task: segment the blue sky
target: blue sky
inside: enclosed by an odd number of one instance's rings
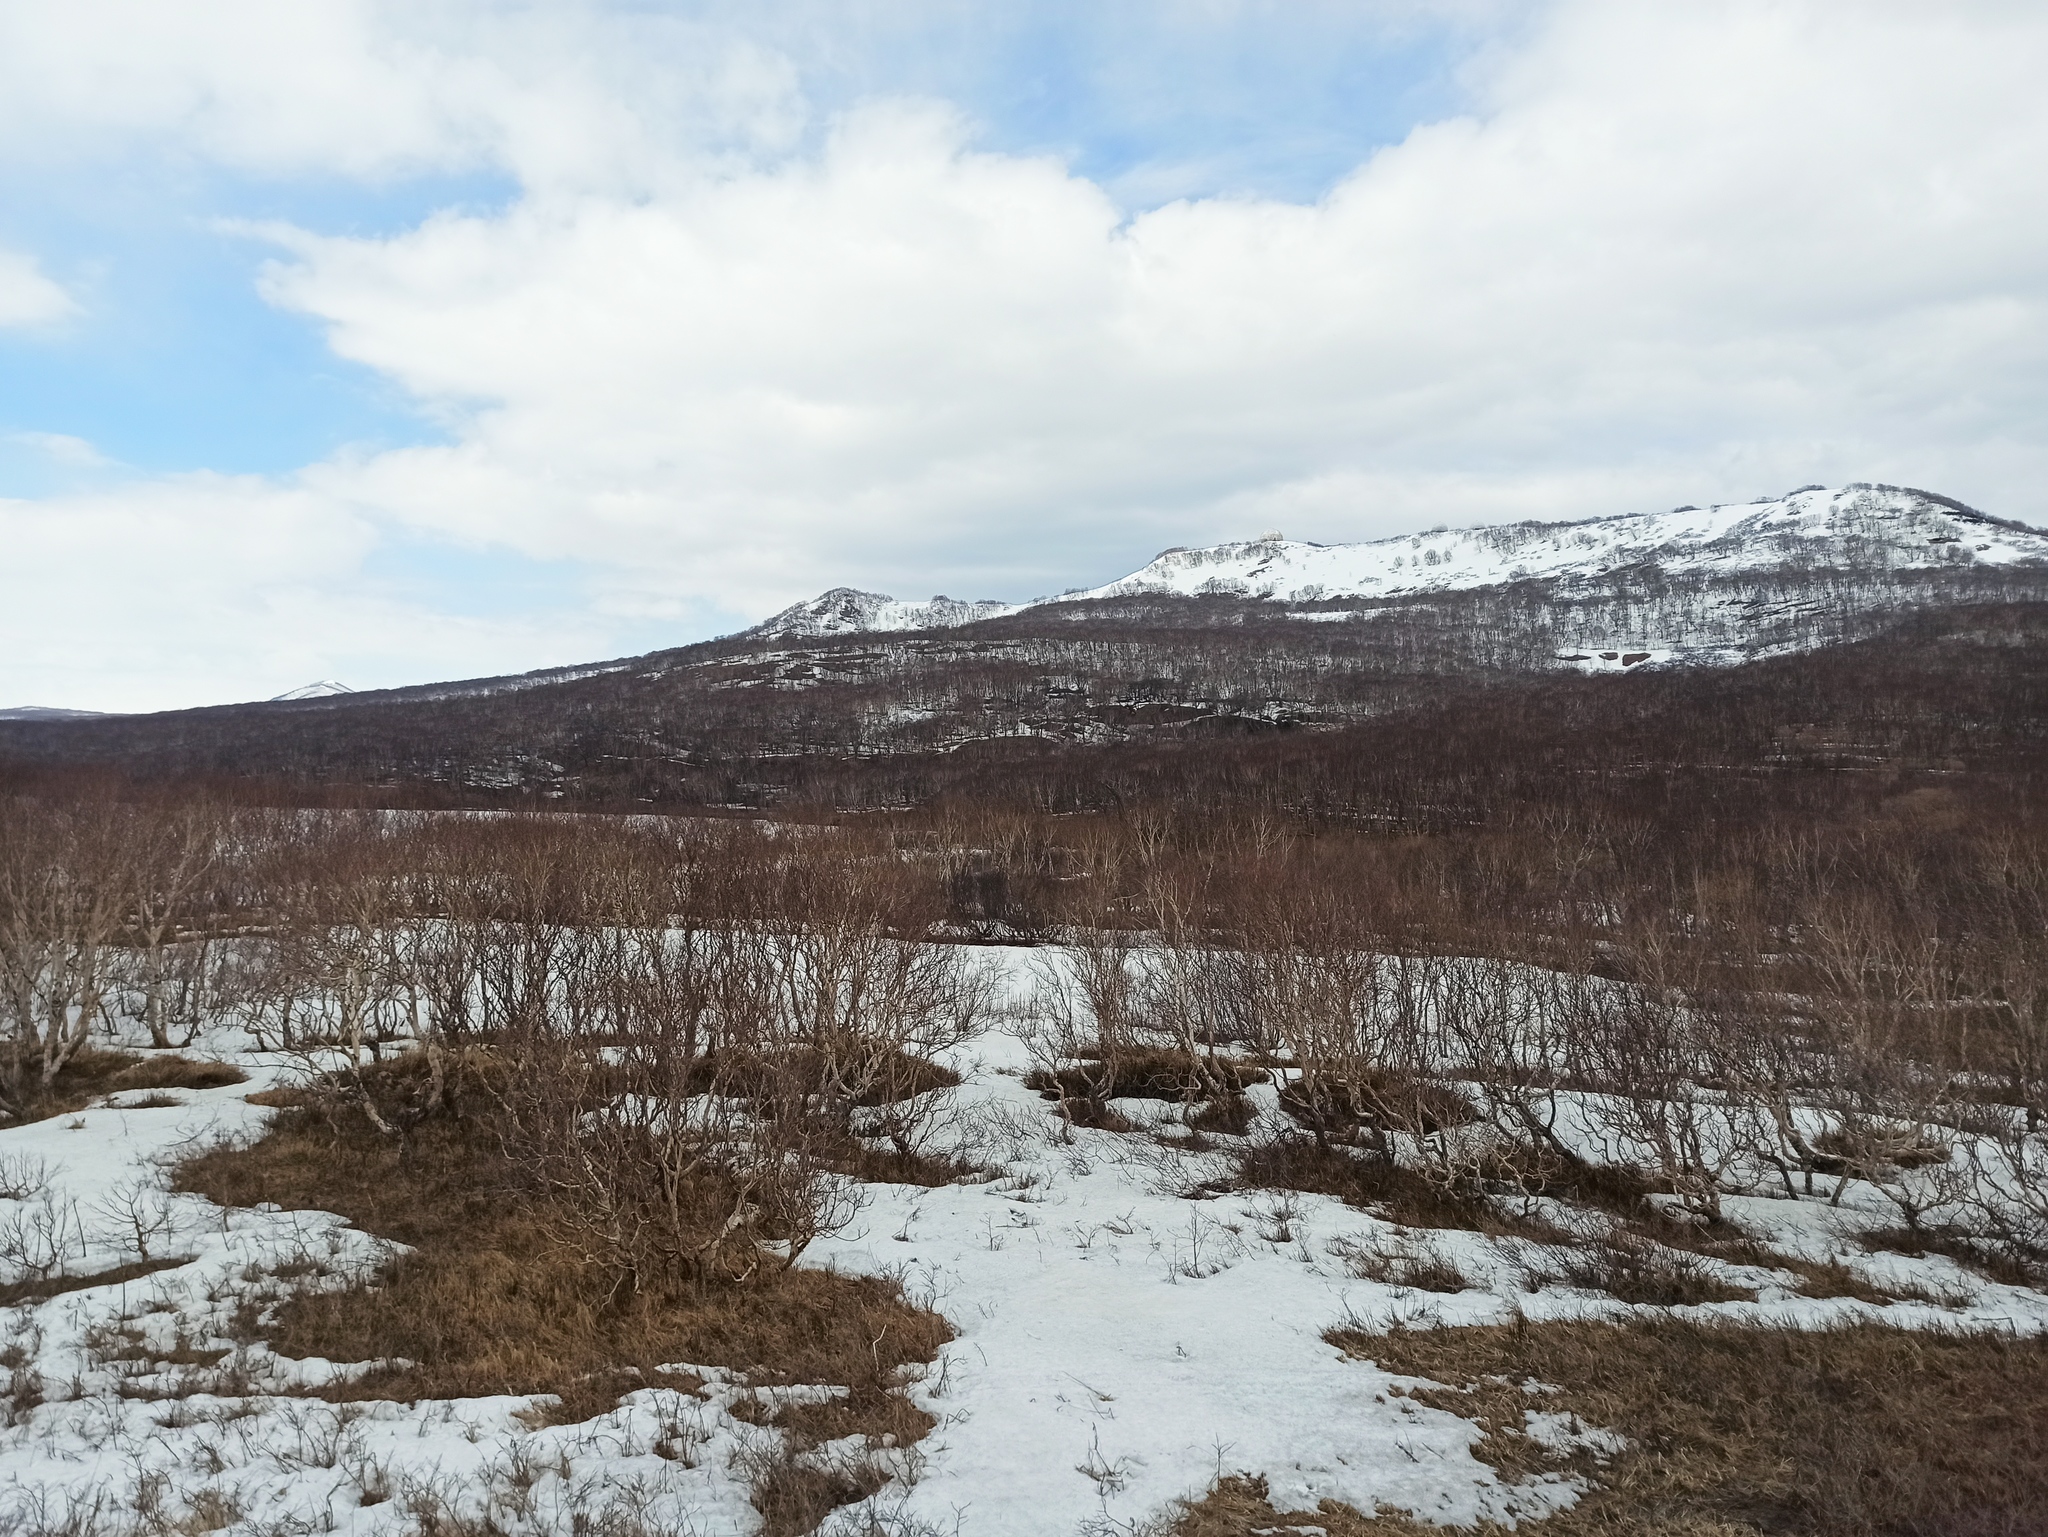
[[[249,175],[193,159],[175,140],[94,161],[15,154],[0,174],[0,243],[31,252],[82,301],[85,314],[57,328],[0,336],[0,433],[79,437],[127,470],[283,473],[349,445],[387,447],[442,439],[433,415],[373,371],[333,356],[317,323],[263,302],[255,275],[274,250],[233,226],[278,221],[325,233],[377,237],[411,228],[440,210],[502,207],[519,193],[504,172],[346,180],[330,175]],[[1187,8],[1099,4],[870,6],[863,23],[814,33],[815,16],[766,17],[758,30],[798,60],[814,138],[842,108],[865,97],[913,95],[955,103],[973,119],[981,146],[1010,153],[1055,155],[1135,211],[1183,196],[1252,194],[1311,202],[1371,152],[1456,103],[1455,66],[1475,38],[1440,20],[1385,21],[1366,7],[1309,4]],[[109,473],[57,462],[19,442],[0,446],[0,496],[37,496]]]
[[[2048,239],[2027,187],[2048,167],[2048,112],[2025,62],[2048,48],[2048,18],[2028,4],[1725,0],[1674,8],[1611,0],[1185,0],[1179,5],[785,0],[681,6],[452,0],[15,1],[0,18],[0,551],[0,700],[133,710],[268,695],[323,675],[370,687],[589,660],[718,634],[827,585],[1016,599],[1114,578],[1159,550],[1273,527],[1326,541],[1524,517],[1586,517],[1861,478],[1931,485],[2011,516],[2045,519]]]

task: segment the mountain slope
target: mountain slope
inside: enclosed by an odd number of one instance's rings
[[[1854,485],[1841,489],[1807,488],[1776,500],[1557,524],[1536,523],[1411,535],[1367,543],[1329,546],[1273,539],[1164,553],[1144,568],[1118,581],[1067,597],[1079,601],[1152,593],[1219,593],[1297,602],[1429,594],[1539,579],[1570,586],[1594,582],[1627,568],[1654,566],[1666,576],[1729,576],[1786,566],[1878,573],[1977,566],[2048,565],[2048,534],[1988,517],[1946,498],[1903,488]]]
[[[809,601],[793,605],[759,624],[737,633],[743,637],[796,638],[867,632],[897,632],[950,627],[1017,612],[1020,607],[991,600],[965,601],[939,595],[924,603],[903,602],[886,595],[837,586]]]
[[[120,763],[142,774],[260,776],[462,797],[531,794],[636,804],[761,805],[825,790],[916,801],[1013,758],[1041,777],[1090,755],[1344,731],[1458,696],[1488,711],[1571,672],[1630,674],[1586,684],[1649,691],[1634,675],[1663,673],[1681,693],[1719,687],[1691,663],[1739,664],[1783,656],[1786,681],[1875,636],[1963,634],[1961,656],[2037,642],[2048,607],[2048,536],[1926,493],[1855,485],[1738,507],[1323,546],[1273,539],[1168,554],[1117,583],[1028,605],[913,603],[842,589],[739,635],[634,657],[527,674],[141,716],[0,722],[0,759],[22,764]],[[1879,681],[1911,644],[1894,639],[1870,653]]]
[[[1105,585],[1011,606],[936,598],[927,604],[902,603],[882,595],[838,587],[740,634],[774,638],[946,628],[1055,604],[1074,605],[1143,596],[1226,596],[1305,605],[1436,595],[1529,582],[1549,583],[1560,598],[1581,598],[1653,571],[1658,578],[1726,583],[1762,574],[1840,572],[1877,580],[1901,573],[2048,567],[2048,534],[1984,515],[1948,498],[1914,489],[1858,483],[1836,490],[1812,486],[1774,500],[1555,524],[1531,523],[1465,530],[1440,530],[1364,543],[1325,545],[1278,537],[1164,552],[1138,571]]]

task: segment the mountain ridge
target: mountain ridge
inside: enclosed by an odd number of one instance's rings
[[[136,716],[0,721],[0,765],[103,763],[141,774],[260,777],[482,799],[518,794],[642,805],[765,806],[791,796],[849,796],[862,803],[921,801],[1002,761],[1021,773],[1096,774],[1091,754],[1170,752],[1239,738],[1344,731],[1457,696],[1479,711],[1528,693],[1607,684],[1569,674],[1661,675],[1672,681],[1613,684],[1705,700],[1757,663],[1788,689],[1808,670],[1911,670],[1916,647],[1938,646],[1956,678],[1994,664],[2022,680],[2048,648],[2048,533],[1990,517],[1932,492],[1853,485],[1743,504],[1623,518],[1424,533],[1348,547],[1268,538],[1163,554],[1127,578],[1032,604],[912,603],[836,589],[802,618],[813,634],[738,634],[623,658],[531,673]],[[923,629],[835,628],[909,620]]]
[[[1753,502],[1560,522],[1530,521],[1457,530],[1443,529],[1333,545],[1274,536],[1164,551],[1136,572],[1105,584],[1015,604],[936,597],[924,605],[839,586],[727,638],[774,639],[948,628],[1043,608],[1144,596],[1225,596],[1312,605],[1423,596],[1545,580],[1572,594],[1613,578],[1616,571],[1654,567],[1660,574],[1728,578],[1782,566],[1867,573],[2010,566],[2048,566],[2048,533],[1918,488],[1857,481],[1836,490],[1816,485]]]

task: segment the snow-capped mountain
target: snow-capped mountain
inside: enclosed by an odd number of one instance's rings
[[[327,698],[351,694],[357,692],[347,685],[335,680],[327,679],[307,684],[273,697],[269,702],[273,703]]]
[[[1050,603],[1080,603],[1148,595],[1222,595],[1296,603],[1373,600],[1477,590],[1536,580],[1569,599],[1642,575],[1729,583],[1747,576],[1844,573],[1871,580],[1908,572],[1949,572],[2006,567],[2048,568],[2048,533],[1985,515],[1945,497],[1907,488],[1857,483],[1835,490],[1811,486],[1773,500],[1563,523],[1536,523],[1420,533],[1364,543],[1323,545],[1271,535],[1255,540],[1164,552],[1137,572],[1104,585],[1018,605],[938,599],[919,605],[841,587],[783,612],[745,634],[769,637],[935,628],[1006,615]]]
[[[1449,592],[1533,579],[1571,584],[1604,578],[1624,569],[1654,566],[1665,575],[1732,575],[1786,567],[1867,573],[1979,565],[2048,564],[2048,534],[1987,517],[1948,499],[1901,488],[1854,485],[1838,490],[1810,487],[1774,500],[1557,524],[1529,523],[1468,530],[1441,530],[1360,544],[1321,545],[1274,538],[1164,553],[1141,570],[1102,587],[1067,595],[1069,601],[1159,593],[1219,593],[1299,602]]]
[[[1021,607],[991,600],[965,601],[939,595],[924,603],[903,602],[890,596],[838,586],[809,601],[794,605],[740,634],[759,638],[806,637],[870,631],[891,632],[955,626],[1015,612]]]

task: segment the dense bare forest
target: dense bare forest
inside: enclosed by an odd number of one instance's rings
[[[1199,815],[1164,801],[1086,815],[960,803],[849,823],[278,809],[106,783],[10,795],[0,850],[6,1038],[0,1109],[17,1119],[43,1113],[107,1024],[131,1016],[159,1049],[187,1044],[202,1022],[232,1015],[262,1048],[345,1053],[351,1066],[335,1086],[384,1135],[445,1110],[450,1069],[484,1051],[510,1065],[518,1091],[590,1094],[588,1051],[615,1048],[664,1095],[785,1102],[773,1120],[849,1149],[855,1108],[902,1103],[934,1052],[980,1018],[960,941],[1061,940],[1074,959],[1057,995],[1064,1112],[1099,1121],[1133,1061],[1172,1060],[1180,1092],[1229,1119],[1236,1060],[1287,1064],[1286,1105],[1317,1145],[1399,1134],[1448,1193],[1506,1179],[1564,1183],[1586,1160],[1549,1131],[1563,1087],[1603,1092],[1609,1143],[1655,1154],[1637,1173],[1708,1214],[1735,1166],[1804,1189],[1853,1175],[1887,1191],[1959,1125],[1984,1138],[1970,1181],[1929,1201],[2032,1258],[2048,1251],[2048,1187],[2027,1147],[2048,1116],[2048,852],[2038,812],[2009,794],[1995,816],[1971,795],[2003,793],[1953,769],[1961,787],[1899,785],[1866,816],[1825,820],[1795,802],[1708,836],[1648,818],[1546,809],[1428,835],[1277,817]],[[376,1065],[416,1047],[426,1075],[403,1106],[380,1101]],[[1487,1119],[1484,1143],[1440,1137],[1450,1120]],[[1921,1222],[1920,1180],[1896,1188],[1903,1219]],[[889,1125],[896,1153],[915,1154],[913,1128]]]

